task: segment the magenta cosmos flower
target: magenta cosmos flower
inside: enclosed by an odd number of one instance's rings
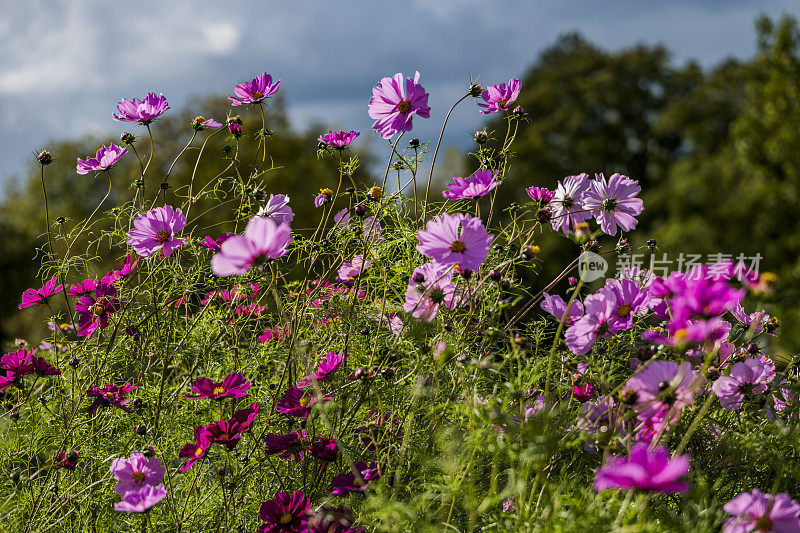
[[[129,512],[143,512],[156,504],[166,496],[166,491],[163,485],[153,486],[155,485],[145,485],[139,489],[126,492],[123,496],[122,501],[115,504],[114,508],[116,511]]]
[[[13,385],[20,386],[22,377],[31,374],[41,377],[55,375],[59,375],[60,371],[51,365],[43,358],[35,356],[36,350],[29,351],[21,348],[15,352],[6,353],[0,360],[0,369],[5,370],[5,376],[0,377],[0,391],[1,391]]]
[[[93,295],[89,294],[79,298],[75,306],[76,311],[79,313],[78,336],[91,336],[98,328],[103,329],[108,327],[110,315],[118,311],[122,305],[117,297],[117,291],[113,285],[105,283],[99,283],[96,288]]]
[[[447,189],[441,194],[448,199],[468,199],[482,197],[499,185],[496,174],[483,170],[478,170],[472,175],[466,178],[458,177],[453,178],[453,183],[447,183]]]
[[[489,114],[504,110],[508,110],[511,104],[516,100],[519,95],[521,87],[521,83],[519,79],[511,78],[507,84],[503,83],[498,85],[488,86],[482,93],[482,97],[485,103],[478,102],[478,106],[485,108],[479,112]]]
[[[381,475],[378,469],[377,462],[373,462],[369,465],[363,462],[355,462],[352,467],[352,471],[334,476],[331,482],[331,486],[326,492],[344,497],[350,492],[363,492],[372,480],[380,479]]]
[[[548,204],[555,197],[555,192],[543,187],[529,187],[524,190],[532,200],[539,202],[543,206]]]
[[[187,394],[185,398],[198,399],[218,399],[246,397],[251,383],[243,376],[236,373],[232,373],[227,376],[220,382],[215,382],[205,377],[201,377],[196,380],[193,385],[192,390],[194,394]]]
[[[165,471],[158,459],[154,457],[148,458],[142,454],[137,452],[132,452],[129,458],[119,458],[114,460],[110,468],[111,473],[118,481],[115,489],[121,496],[132,490],[137,490],[146,485],[157,485],[163,481]]]
[[[115,269],[111,271],[100,280],[104,283],[113,283],[121,279],[125,279],[134,271],[138,264],[138,261],[135,261],[133,254],[126,254],[122,265],[119,269]]]
[[[132,100],[122,99],[117,105],[120,115],[112,114],[115,120],[120,121],[124,121],[137,122],[143,125],[148,125],[169,108],[168,102],[162,94],[148,93],[144,100],[140,100],[136,98]]]
[[[279,90],[280,80],[273,81],[272,76],[266,73],[262,73],[261,75],[255,78],[250,82],[245,82],[235,86],[234,90],[236,97],[229,97],[233,106],[248,104],[253,104],[262,102],[265,98],[274,94]]]
[[[343,131],[336,131],[338,132],[329,131],[329,132],[319,137],[318,142],[339,150],[342,150],[356,139],[360,134],[358,131],[351,131],[347,132]]]
[[[202,131],[206,128],[214,129],[218,129],[222,127],[222,124],[213,119],[206,119],[202,116],[197,116],[189,123],[195,131]]]
[[[303,491],[296,491],[291,495],[287,492],[278,492],[272,500],[262,503],[259,512],[259,517],[264,523],[257,529],[258,533],[300,532],[305,530],[311,516],[310,511],[311,503]]]
[[[563,179],[558,185],[551,200],[548,205],[548,209],[552,212],[551,224],[554,230],[569,234],[570,226],[574,227],[591,217],[584,206],[585,196],[590,186],[587,173],[578,175],[570,176]]]
[[[254,217],[250,219],[243,235],[238,235],[231,237],[222,244],[221,251],[212,258],[211,263],[213,272],[219,276],[242,275],[255,266],[259,266],[271,259],[275,259],[287,253],[289,243],[292,241],[290,228],[288,224],[279,224],[268,218]]]
[[[175,233],[183,229],[187,222],[180,208],[175,209],[171,206],[167,205],[157,208],[138,216],[134,222],[134,228],[128,234],[127,243],[132,246],[137,253],[144,257],[148,257],[163,249],[163,254],[166,258],[176,249],[183,245],[183,241],[175,237]]]
[[[76,172],[82,175],[97,171],[108,171],[123,155],[127,153],[127,149],[118,146],[112,143],[109,147],[103,146],[97,150],[95,157],[87,157],[85,160],[77,159],[77,163]]]
[[[210,443],[216,443],[225,446],[229,451],[234,449],[245,433],[249,431],[253,423],[260,413],[260,404],[254,403],[250,407],[236,411],[229,420],[221,420],[212,424],[205,426],[205,432]]]
[[[798,516],[800,512],[800,505],[785,493],[780,493],[773,496],[762,493],[756,489],[749,493],[743,493],[727,503],[723,507],[726,512],[734,516],[726,521],[723,527],[722,533],[740,533],[761,532],[794,533],[800,533],[800,520]]]
[[[375,120],[373,127],[383,138],[388,139],[398,132],[412,130],[412,119],[415,114],[423,118],[430,118],[430,108],[428,104],[428,94],[418,82],[420,74],[416,71],[414,79],[407,77],[404,84],[402,73],[397,73],[393,78],[386,77],[381,80],[379,85],[373,88],[373,96],[369,102],[369,116]]]
[[[206,237],[198,243],[199,245],[207,248],[211,250],[216,253],[220,253],[222,244],[229,238],[233,235],[229,233],[223,233],[216,238]]]
[[[301,388],[294,386],[286,390],[283,397],[277,402],[275,411],[299,418],[307,418],[310,414],[312,406],[319,401],[328,401],[328,398],[322,397],[318,397],[311,388]]]
[[[21,302],[18,307],[20,309],[35,305],[46,303],[48,299],[62,290],[62,285],[57,285],[57,276],[53,276],[50,280],[43,285],[40,289],[27,289],[23,292]]]
[[[98,284],[97,280],[91,279],[86,279],[79,283],[70,286],[68,293],[71,296],[82,296],[93,293],[96,288]]]
[[[428,222],[425,230],[420,230],[417,237],[420,242],[416,247],[417,251],[431,258],[437,263],[443,265],[457,264],[461,269],[477,271],[488,254],[490,241],[494,238],[488,234],[480,219],[464,214],[450,214],[446,213],[436,217]]]
[[[340,368],[346,357],[343,352],[336,353],[330,352],[325,354],[324,358],[319,363],[316,371],[313,375],[302,378],[296,387],[300,388],[310,387],[315,382],[321,382],[328,379]]]
[[[195,427],[194,434],[195,441],[185,444],[179,452],[179,458],[187,460],[179,469],[180,473],[189,470],[194,464],[203,459],[212,443],[210,439],[210,435],[207,426],[202,425]]]
[[[415,269],[409,281],[405,296],[404,310],[416,318],[430,322],[437,314],[441,305],[451,309],[464,302],[462,295],[455,292],[457,288],[452,279],[452,272],[449,267],[435,263],[427,263]]]
[[[637,226],[637,221],[635,217],[641,213],[644,209],[642,200],[636,197],[642,189],[637,182],[625,176],[615,173],[608,180],[601,174],[597,175],[595,180],[591,181],[591,187],[584,196],[584,208],[591,210],[592,215],[596,218],[602,230],[609,235],[616,235],[618,226],[624,231],[629,231]]]
[[[688,484],[680,479],[689,472],[689,459],[685,456],[679,456],[669,459],[669,454],[666,448],[658,447],[652,452],[646,443],[639,443],[633,446],[628,457],[612,457],[606,466],[596,471],[594,488],[598,491],[609,489],[636,490],[642,490],[650,492],[688,492]]]
[[[566,303],[559,295],[552,296],[545,292],[543,295],[543,299],[540,305],[542,309],[552,315],[557,320],[561,320],[566,310]],[[580,300],[576,299],[571,302],[570,308],[565,320],[565,325],[570,325],[582,317],[584,313],[584,306]]]
[[[266,455],[272,455],[279,454],[279,457],[287,459],[294,458],[299,461],[304,460],[306,433],[303,429],[299,431],[293,431],[287,434],[280,434],[270,433],[264,436],[264,440],[266,445]]]
[[[275,195],[271,194],[269,199],[266,204],[259,209],[257,216],[264,218],[269,218],[273,220],[278,224],[289,223],[293,220],[294,214],[292,210],[289,206],[290,197],[282,194]]]
[[[768,383],[774,379],[775,371],[775,365],[770,359],[763,358],[749,358],[742,362],[737,362],[732,366],[730,375],[720,377],[712,384],[712,389],[719,398],[721,406],[728,409],[737,410],[741,407],[743,401],[751,399],[766,392]]]
[[[93,386],[87,390],[87,396],[95,399],[86,412],[91,415],[100,407],[115,406],[127,412],[133,412],[124,405],[132,400],[125,397],[128,393],[138,388],[128,383],[122,386],[111,384],[104,387]]]
[[[584,314],[571,325],[565,335],[565,341],[570,350],[577,355],[583,355],[589,352],[599,337],[607,337],[619,329],[614,328],[616,317],[616,296],[612,293],[601,291],[586,297],[584,305]],[[572,306],[570,310],[574,312]]]

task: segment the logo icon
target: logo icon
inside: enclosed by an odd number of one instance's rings
[[[578,265],[579,278],[584,282],[591,282],[603,278],[608,269],[608,264],[605,259],[599,255],[590,251],[585,251],[579,256]]]

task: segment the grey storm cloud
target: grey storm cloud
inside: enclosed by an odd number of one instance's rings
[[[642,42],[666,44],[678,62],[695,59],[708,66],[728,56],[746,57],[754,52],[753,19],[762,12],[772,16],[798,11],[796,2],[779,0],[641,1],[547,0],[409,0],[403,3],[376,0],[265,2],[261,0],[179,0],[124,3],[90,0],[33,0],[5,3],[0,20],[0,156],[5,163],[0,178],[4,182],[20,174],[33,150],[50,140],[91,133],[117,136],[124,128],[110,117],[121,97],[141,97],[148,91],[165,93],[174,109],[181,106],[189,96],[231,92],[232,86],[265,71],[282,80],[291,119],[301,128],[320,121],[333,126],[370,132],[371,122],[365,109],[373,86],[383,76],[421,71],[421,82],[430,93],[431,119],[415,121],[415,137],[434,141],[447,107],[465,91],[470,74],[486,84],[499,83],[522,73],[536,58],[537,54],[564,32],[577,31],[604,48],[614,49]],[[462,146],[482,120],[476,109],[464,107],[453,116],[445,142]]]

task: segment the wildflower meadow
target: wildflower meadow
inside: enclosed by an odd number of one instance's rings
[[[763,302],[774,280],[750,258],[721,258],[662,273],[647,266],[661,252],[655,239],[632,245],[640,216],[649,209],[637,176],[594,167],[572,175],[553,175],[549,185],[520,187],[507,181],[520,127],[537,128],[537,120],[518,104],[527,87],[520,79],[468,81],[447,114],[470,111],[477,121],[468,171],[439,186],[433,179],[442,138],[417,139],[413,128],[432,116],[424,73],[386,73],[363,98],[363,112],[374,120],[373,131],[322,131],[303,156],[329,168],[329,182],[298,197],[267,178],[283,163],[272,151],[282,132],[269,113],[282,81],[270,72],[231,81],[226,116],[199,107],[177,135],[183,148],[158,165],[160,125],[174,111],[154,79],[152,92],[121,100],[106,118],[122,135],[78,156],[71,179],[90,182],[93,211],[83,219],[66,218],[51,209],[51,163],[75,155],[41,150],[36,156],[41,182],[40,209],[28,214],[44,237],[36,261],[40,282],[17,296],[16,305],[50,329],[41,343],[20,339],[0,359],[0,531],[133,532],[603,531],[800,532],[797,358],[774,348],[783,327]],[[358,144],[370,136],[381,148],[376,179],[366,179]],[[569,260],[555,266],[544,239],[556,239],[569,250]],[[187,172],[187,183],[172,181],[175,168]],[[479,129],[487,116],[502,127]],[[108,271],[99,256],[113,258]]]

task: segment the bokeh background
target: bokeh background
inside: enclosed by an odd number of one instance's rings
[[[300,224],[314,224],[313,193],[336,178],[330,163],[316,160],[316,136],[330,128],[359,129],[360,181],[369,183],[386,157],[385,142],[371,132],[366,103],[380,77],[419,70],[433,109],[429,120],[416,119],[413,136],[434,144],[447,108],[464,93],[471,76],[486,85],[522,78],[521,104],[532,119],[519,133],[509,182],[502,187],[503,203],[524,200],[523,186],[554,186],[558,179],[577,172],[622,172],[641,181],[646,209],[633,240],[634,249],[652,237],[659,242],[659,253],[762,255],[760,268],[777,274],[776,290],[759,301],[784,322],[778,348],[791,355],[800,350],[800,38],[797,1],[535,1],[412,0],[399,4],[374,0],[281,2],[172,0],[114,3],[85,0],[3,2],[0,22],[0,340],[4,348],[17,337],[36,336],[43,316],[36,310],[16,311],[21,291],[37,284],[44,219],[36,152],[47,147],[58,160],[47,169],[51,215],[76,220],[89,214],[106,192],[104,181],[74,174],[74,161],[129,130],[140,136],[147,131],[110,119],[119,98],[141,97],[148,91],[164,93],[173,108],[153,126],[158,148],[153,168],[162,175],[192,134],[187,121],[199,114],[221,120],[232,110],[224,97],[235,85],[265,71],[282,80],[280,92],[269,107],[270,153],[279,168],[262,177],[266,192],[290,194]],[[499,129],[470,102],[457,109],[448,126],[434,190],[448,177],[473,171],[468,155],[476,129]],[[543,239],[543,278],[560,270],[573,250],[564,239]],[[136,160],[130,157],[115,174],[111,202],[130,199]],[[120,250],[94,248],[98,273],[119,257]],[[185,182],[191,168],[180,162],[169,179],[176,187]],[[210,219],[205,226],[209,234],[225,230],[224,221]],[[225,141],[221,136],[208,149],[221,154]],[[245,113],[245,123],[260,127],[260,119]],[[211,166],[201,182],[219,170]]]

